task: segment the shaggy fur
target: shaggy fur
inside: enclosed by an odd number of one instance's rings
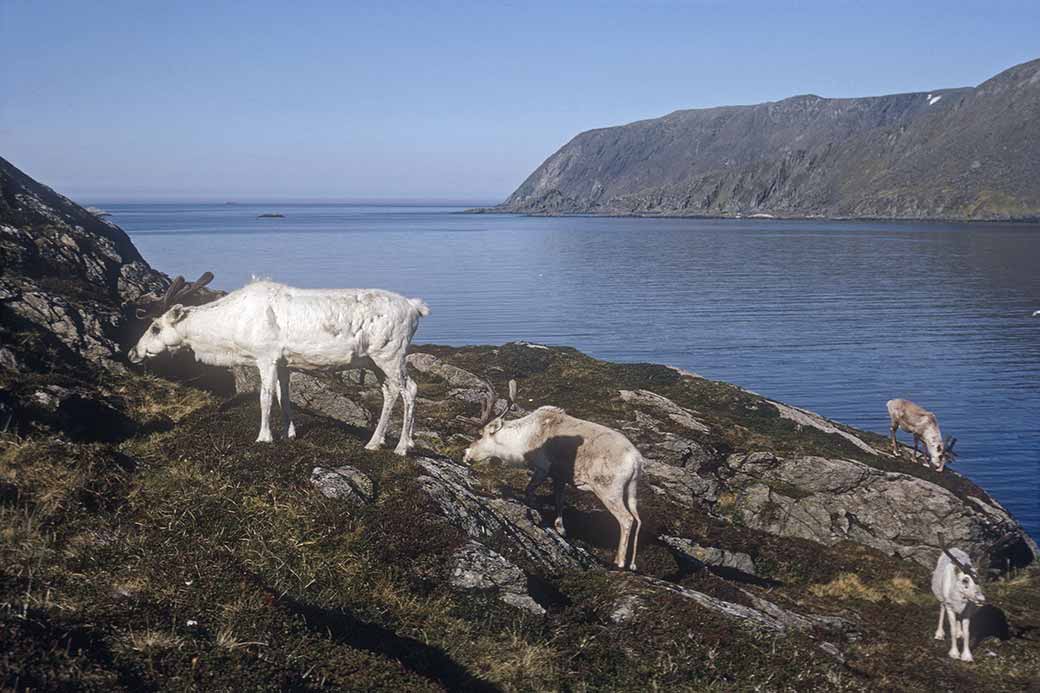
[[[424,302],[376,289],[341,289],[321,290],[299,289],[268,281],[256,281],[212,303],[196,307],[173,306],[153,322],[128,356],[134,363],[163,352],[189,348],[202,363],[219,366],[255,365],[260,371],[261,426],[257,441],[271,442],[269,419],[273,390],[282,409],[288,437],[296,437],[289,405],[289,370],[332,371],[363,367],[374,370],[381,379],[384,399],[381,417],[367,448],[375,449],[383,445],[391,410],[399,394],[405,403],[401,438],[395,451],[403,456],[412,445],[416,385],[407,375],[405,364],[406,351],[422,317],[430,313]]]

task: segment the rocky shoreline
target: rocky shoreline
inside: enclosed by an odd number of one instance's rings
[[[330,379],[293,374],[292,397],[300,411],[297,440],[255,445],[256,373],[201,368],[188,357],[159,362],[147,373],[129,368],[121,354],[140,328],[128,304],[169,281],[143,261],[123,233],[0,161],[0,528],[0,676],[8,688],[221,689],[521,690],[662,688],[740,690],[801,688],[834,690],[1023,689],[1040,676],[1040,577],[1037,545],[1002,506],[969,480],[951,471],[940,474],[891,451],[885,439],[733,386],[664,366],[602,362],[572,349],[522,343],[464,348],[416,344],[407,360],[418,385],[416,453],[407,458],[363,449],[382,396],[363,370]],[[501,392],[510,378],[519,380],[523,410],[549,403],[623,431],[647,458],[639,503],[644,522],[638,575],[609,569],[618,527],[590,494],[569,490],[566,539],[552,530],[549,496],[529,507],[522,498],[528,470],[494,462],[461,465],[487,379]],[[933,638],[935,603],[928,590],[929,571],[939,552],[937,530],[969,552],[1010,536],[984,563],[989,601],[974,665],[950,662]]]

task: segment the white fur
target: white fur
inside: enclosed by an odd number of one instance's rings
[[[424,302],[377,289],[299,289],[260,279],[214,302],[199,307],[174,306],[154,321],[128,356],[135,363],[159,353],[189,348],[202,363],[219,366],[255,365],[260,371],[261,428],[257,441],[270,442],[269,415],[273,389],[281,406],[289,438],[296,437],[290,414],[288,370],[333,371],[362,367],[371,368],[381,375],[384,400],[380,420],[366,448],[375,449],[383,445],[390,413],[399,393],[405,402],[402,435],[394,452],[403,456],[412,445],[416,384],[408,377],[405,366],[406,350],[418,326],[419,319],[430,312]]]
[[[943,552],[938,560],[932,576],[932,592],[940,603],[939,621],[934,638],[941,641],[944,637],[943,623],[945,618],[949,622],[951,634],[951,645],[947,656],[964,661],[974,661],[970,648],[970,618],[965,616],[965,609],[969,604],[982,605],[986,601],[981,589],[972,577],[962,571]],[[949,550],[952,555],[965,566],[974,569],[970,557],[960,549],[954,548]],[[958,652],[957,643],[958,637],[963,640],[962,650]]]

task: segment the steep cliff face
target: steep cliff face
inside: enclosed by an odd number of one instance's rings
[[[828,99],[808,94],[766,104],[680,111],[655,119],[581,133],[544,162],[497,210],[541,214],[568,213],[698,215],[772,214],[782,216],[813,216],[978,219],[1019,219],[1040,217],[1040,59],[1007,70],[977,87],[853,99]]]
[[[0,367],[11,368],[75,370],[85,364],[118,369],[119,331],[124,315],[123,304],[168,284],[166,276],[150,268],[122,229],[98,217],[24,174],[0,157],[0,340]]]

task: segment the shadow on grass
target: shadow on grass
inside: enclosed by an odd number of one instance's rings
[[[397,661],[416,674],[444,686],[449,690],[460,690],[491,693],[500,690],[491,684],[475,677],[440,649],[410,637],[399,635],[382,626],[360,620],[348,611],[340,609],[330,609],[302,602],[286,595],[278,598],[279,605],[296,614],[303,616],[308,628],[318,634],[330,636],[340,643]]]
[[[9,667],[0,682],[0,688],[7,690],[61,690],[63,685],[73,685],[70,681],[55,680],[56,674],[74,672],[83,668],[83,664],[70,664],[76,659],[84,660],[100,670],[112,672],[123,689],[137,691],[157,690],[155,685],[141,678],[135,670],[118,662],[105,642],[84,625],[51,620],[46,613],[30,608],[24,619],[12,619],[0,624],[0,649],[9,652],[14,660],[14,666]],[[5,643],[5,637],[11,637],[13,642]]]

